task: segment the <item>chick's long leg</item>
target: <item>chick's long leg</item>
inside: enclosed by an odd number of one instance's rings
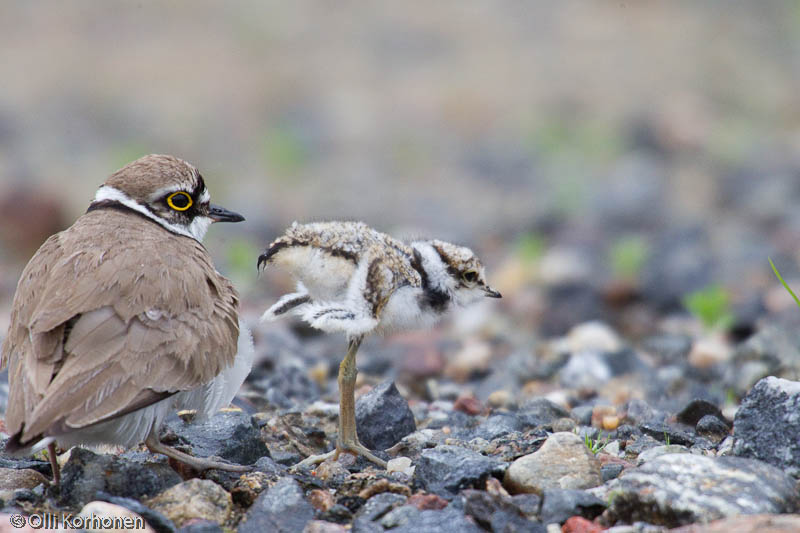
[[[359,442],[356,429],[355,408],[355,385],[357,374],[356,355],[364,336],[360,336],[350,340],[347,353],[339,367],[338,381],[340,396],[339,433],[335,450],[324,454],[311,456],[295,465],[293,469],[301,467],[316,465],[330,458],[337,459],[342,452],[362,456],[384,468],[386,467],[386,462],[376,456]]]

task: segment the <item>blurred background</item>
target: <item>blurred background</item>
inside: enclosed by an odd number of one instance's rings
[[[357,219],[397,236],[435,236],[471,246],[484,258],[490,282],[504,293],[503,301],[462,314],[440,334],[461,340],[461,331],[478,332],[496,348],[463,357],[500,357],[520,348],[530,355],[532,339],[559,337],[587,320],[602,320],[629,343],[666,330],[723,331],[728,344],[747,337],[769,316],[793,321],[800,313],[770,271],[770,256],[790,283],[800,288],[800,7],[793,1],[759,3],[726,0],[691,2],[624,1],[368,2],[32,2],[3,1],[0,15],[0,330],[6,331],[14,288],[23,265],[47,235],[68,225],[85,210],[98,185],[114,170],[146,153],[171,153],[199,167],[216,202],[245,214],[246,223],[213,227],[206,242],[221,271],[233,278],[243,293],[245,313],[252,318],[291,283],[278,273],[256,274],[256,255],[293,220]]]

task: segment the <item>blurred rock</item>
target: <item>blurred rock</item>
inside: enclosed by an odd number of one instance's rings
[[[658,457],[610,482],[605,488],[614,494],[609,510],[616,519],[628,522],[642,521],[672,527],[698,522],[706,522],[728,516],[743,514],[776,513],[791,512],[797,508],[798,496],[791,478],[776,468],[763,462],[735,457],[714,458],[691,454],[671,454]]]
[[[297,482],[292,478],[284,477],[257,498],[244,517],[237,530],[238,533],[260,533],[266,531],[281,533],[295,533],[303,530],[307,523],[314,518],[314,508],[305,500],[303,491]]]
[[[370,531],[375,529],[382,530],[381,526],[375,522],[378,521],[391,510],[402,505],[406,502],[406,497],[388,492],[385,492],[374,496],[368,499],[364,505],[359,508],[354,517],[353,526],[353,531]]]
[[[789,515],[765,514],[757,515],[744,515],[716,520],[706,524],[695,524],[672,529],[669,533],[719,533],[742,532],[775,533],[794,533],[800,530],[800,515],[795,514]]]
[[[511,492],[517,493],[521,492],[541,494],[544,490],[553,488],[562,489],[578,489],[595,487],[602,484],[602,479],[599,462],[587,448],[582,438],[572,433],[553,433],[538,451],[520,458],[513,462],[508,468],[505,475],[504,486]]]
[[[580,490],[547,489],[543,492],[540,519],[545,524],[557,523],[562,525],[570,516],[581,516],[586,518],[593,519],[601,514],[606,509],[606,504],[590,493]]]
[[[40,473],[34,470],[28,469],[18,469],[0,468],[0,490],[31,489],[41,484],[50,485],[50,480]]]
[[[223,526],[228,519],[232,510],[232,502],[230,494],[217,484],[208,480],[193,479],[174,486],[164,491],[147,501],[148,506],[168,517],[176,526],[180,527],[193,519],[201,519],[211,521]]]
[[[3,187],[0,191],[0,242],[3,248],[23,259],[27,260],[44,242],[50,236],[66,228],[70,224],[64,210],[64,200],[51,192],[53,191],[18,182],[13,188]]]
[[[536,531],[537,526],[542,526],[543,532],[543,525],[532,522],[513,503],[511,497],[507,496],[493,495],[486,491],[467,489],[462,492],[464,513],[474,519],[477,524],[489,531],[520,531]]]
[[[800,382],[786,380],[774,377],[768,377],[759,381],[743,400],[734,420],[735,455],[756,458],[776,466],[795,477],[800,477],[800,416]]]
[[[374,450],[384,450],[394,445],[407,435],[417,430],[413,414],[409,408],[407,400],[401,396],[393,381],[385,381],[357,399],[355,409],[359,440],[368,448]]]
[[[663,455],[682,453],[689,453],[689,449],[685,446],[674,444],[657,446],[648,449],[640,453],[637,458],[636,464],[641,465]]]

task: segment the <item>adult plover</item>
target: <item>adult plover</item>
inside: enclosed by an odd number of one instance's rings
[[[24,454],[48,446],[56,484],[60,478],[54,442],[66,447],[107,443],[129,447],[144,441],[151,451],[164,454],[199,470],[214,468],[243,471],[247,468],[191,456],[160,443],[158,431],[165,416],[174,409],[196,409],[202,418],[229,403],[249,371],[254,353],[250,333],[238,320],[238,294],[227,279],[217,272],[201,241],[212,222],[242,222],[243,216],[210,203],[210,196],[196,167],[172,156],[150,155],[134,161],[111,175],[100,187],[86,212],[69,228],[49,238],[34,255],[23,272],[15,294],[9,330],[2,349],[2,366],[8,365],[10,390],[5,424],[10,436],[5,450]]]

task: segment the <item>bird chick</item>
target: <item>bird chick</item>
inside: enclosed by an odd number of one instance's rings
[[[355,424],[354,387],[357,371],[355,365],[356,353],[365,335],[374,332],[383,332],[431,326],[454,306],[468,304],[484,297],[500,298],[500,294],[486,283],[484,268],[473,252],[468,248],[437,240],[420,240],[406,244],[359,222],[327,222],[300,224],[295,222],[283,235],[271,243],[258,260],[259,270],[269,264],[287,270],[297,281],[297,291],[282,297],[263,314],[262,320],[274,320],[286,314],[296,315],[313,327],[323,331],[344,333],[348,340],[348,350],[339,370],[340,405],[339,432],[336,449],[330,453],[310,457],[296,466],[313,465],[344,452],[362,455],[385,468],[385,462],[371,453],[358,441]]]

